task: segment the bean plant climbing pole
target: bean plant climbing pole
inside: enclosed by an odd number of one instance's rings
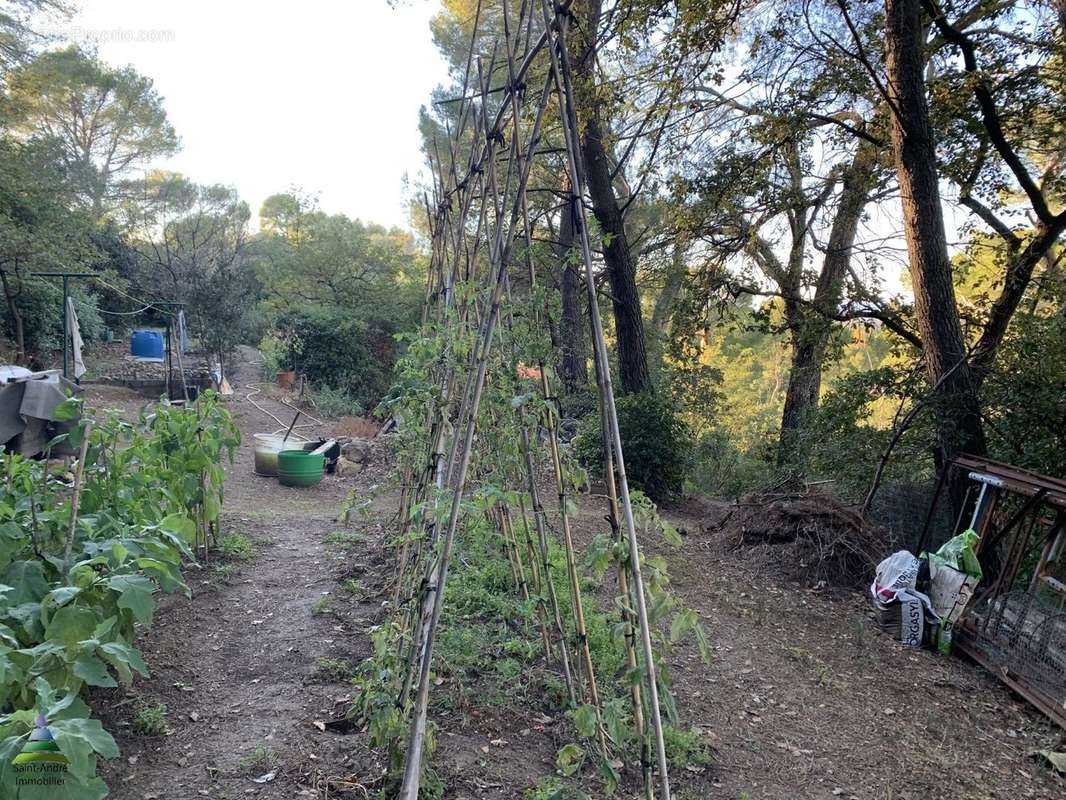
[[[405,800],[418,799],[434,737],[429,713],[436,644],[446,606],[449,569],[473,530],[491,530],[515,596],[528,615],[529,636],[547,668],[558,671],[577,733],[600,758],[601,774],[616,782],[615,765],[634,760],[620,750],[637,745],[645,798],[671,798],[660,697],[665,677],[657,665],[663,609],[672,609],[671,634],[690,627],[695,616],[665,594],[666,576],[653,564],[654,581],[646,583],[637,532],[639,514],[649,514],[645,501],[637,509],[628,486],[603,326],[598,309],[594,249],[585,213],[585,182],[567,41],[571,0],[481,0],[477,5],[459,97],[448,100],[443,137],[432,145],[433,184],[425,200],[430,255],[421,330],[409,343],[399,383],[390,400],[405,421],[398,434],[398,469],[401,485],[389,623],[380,627],[367,671],[379,688],[365,687],[355,702],[376,746],[387,748],[394,777],[388,791]],[[561,445],[547,290],[538,277],[535,229],[544,222],[532,216],[528,195],[532,176],[554,182],[553,192],[576,210],[575,229],[589,302],[602,430],[610,551],[616,565],[625,675],[601,673],[591,646],[581,570],[584,559],[574,544],[575,495],[581,472]],[[544,490],[540,465],[548,469],[552,490]],[[624,731],[618,709],[630,703]],[[645,591],[656,593],[653,615]]]

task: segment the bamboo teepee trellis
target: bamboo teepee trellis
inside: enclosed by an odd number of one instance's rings
[[[461,519],[476,434],[486,421],[478,418],[494,347],[511,325],[511,266],[521,255],[529,287],[537,284],[527,190],[546,118],[554,118],[564,143],[565,170],[577,213],[575,223],[588,294],[605,449],[609,502],[608,515],[616,536],[628,546],[628,558],[619,570],[628,667],[644,671],[642,681],[631,688],[634,721],[642,746],[641,758],[647,798],[654,794],[646,731],[651,733],[655,750],[660,798],[668,800],[670,792],[655,663],[637,537],[613,395],[606,345],[597,303],[592,249],[583,201],[585,185],[567,42],[570,0],[550,5],[549,0],[521,0],[517,20],[512,20],[509,0],[499,1],[503,29],[486,60],[476,56],[483,3],[478,3],[460,97],[444,154],[435,152],[433,196],[426,204],[432,246],[423,322],[435,321],[443,332],[433,380],[438,390],[426,410],[423,461],[404,465],[394,603],[404,609],[401,646],[406,669],[396,706],[409,710],[401,800],[417,800],[422,778],[434,644],[443,609],[449,568]],[[524,548],[506,505],[488,514],[500,530],[504,553],[522,597],[538,596],[540,631],[547,658],[556,652],[571,704],[587,702],[595,711],[600,748],[607,748],[594,663],[590,653],[559,444],[558,422],[547,364],[539,362],[539,397],[543,411],[532,420],[516,412],[524,474],[522,491],[530,500],[533,532],[522,499],[520,509]],[[570,642],[550,574],[548,514],[541,501],[533,451],[539,432],[531,424],[545,432],[556,492],[576,641]],[[536,95],[527,94],[527,80],[544,78]],[[450,351],[465,341],[471,343],[465,359]],[[545,326],[548,320],[535,313],[532,319]],[[490,114],[490,96],[497,110]]]

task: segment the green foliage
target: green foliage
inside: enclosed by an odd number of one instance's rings
[[[63,311],[63,296],[61,279],[12,276],[12,281],[17,287],[16,302],[22,319],[24,340],[27,353],[35,357],[44,364],[49,364],[51,352],[62,349]],[[82,337],[89,347],[99,339],[104,327],[104,322],[98,310],[96,298],[85,291],[83,286],[71,286],[71,291]],[[0,331],[10,340],[14,342],[17,336],[15,324],[7,307],[0,320]]]
[[[298,193],[269,196],[259,212],[263,233],[253,249],[257,273],[264,295],[260,310],[271,327],[262,347],[279,369],[295,369],[307,376],[315,390],[341,392],[332,399],[350,398],[364,409],[374,407],[387,391],[397,353],[394,334],[415,327],[424,285],[423,264],[408,234],[321,212],[314,198]]]
[[[162,703],[151,703],[142,701],[137,704],[133,718],[133,728],[136,733],[146,736],[160,736],[166,734],[169,729],[167,718],[167,706]]]
[[[174,302],[184,302],[189,331],[203,350],[224,361],[241,341],[254,341],[254,314],[260,290],[250,257],[248,225],[251,211],[234,188],[221,185],[199,185],[178,173],[156,170],[148,172],[137,189],[137,201],[124,203],[121,214],[136,256],[130,275],[132,282]]]
[[[1066,318],[1062,314],[1021,316],[1003,344],[996,367],[985,381],[982,398],[988,423],[990,444],[994,454],[1003,459],[1043,473],[1061,476],[1063,472],[1062,455],[1066,450],[1066,398],[1061,388],[1066,384],[1066,361],[1060,357],[1047,357],[1066,348]]]
[[[597,392],[592,387],[585,390],[563,395],[560,399],[560,411],[562,416],[567,418],[582,419],[589,416],[598,414],[599,401]]]
[[[631,483],[656,501],[675,499],[681,495],[691,462],[691,432],[669,401],[663,396],[651,393],[641,393],[619,397],[616,402],[619,427],[622,439],[627,475]],[[603,461],[599,416],[588,416],[581,422],[575,446],[579,462],[591,468],[601,467]]]
[[[758,458],[739,449],[733,437],[727,431],[720,429],[711,429],[696,442],[693,455],[693,467],[690,473],[691,484],[700,492],[715,496],[736,497],[748,490],[771,484],[777,471],[770,457]]]
[[[327,417],[362,416],[364,412],[364,408],[356,398],[346,390],[333,388],[327,385],[319,385],[312,390],[312,401],[315,407]]]
[[[391,362],[393,327],[387,321],[368,323],[354,318],[344,311],[327,310],[290,311],[279,318],[277,323],[282,329],[294,332],[290,344],[291,362],[285,365],[305,375],[317,392],[324,392],[329,403],[330,389],[335,390],[332,399],[344,398],[363,407],[374,407],[388,388],[388,368]]]
[[[179,148],[178,139],[166,116],[162,101],[149,79],[129,67],[113,68],[75,46],[60,50],[45,51],[30,63],[16,70],[6,78],[13,126],[25,136],[58,137],[71,163],[79,199],[98,218],[125,197],[129,188],[123,181],[147,160],[172,154]]]
[[[340,683],[345,682],[354,674],[354,670],[351,664],[345,659],[341,659],[326,657],[321,657],[316,662],[315,673],[326,681]]]
[[[234,561],[247,561],[253,558],[255,553],[255,547],[251,540],[244,534],[237,532],[231,532],[222,536],[218,543],[218,549],[223,558]]]
[[[665,725],[663,731],[668,759],[671,765],[680,768],[695,766],[702,766],[712,763],[714,759],[706,739],[698,729],[692,728],[686,731],[674,725]]]
[[[118,749],[78,696],[86,686],[130,685],[135,674],[147,675],[147,665],[133,644],[137,628],[152,623],[156,591],[189,593],[180,571],[183,561],[194,557],[191,547],[208,520],[216,520],[221,501],[221,453],[236,444],[236,428],[211,392],[187,408],[161,404],[135,423],[124,422],[116,413],[96,414],[82,409],[83,423],[64,436],[73,447],[89,436],[79,511],[67,566],[64,559],[72,500],[67,485],[46,475],[46,464],[6,453],[0,460],[5,479],[0,485],[0,714],[0,749],[16,748],[32,726],[35,707],[45,711],[59,747],[71,762],[71,777],[85,792],[103,786],[95,776],[95,756],[115,757]],[[0,774],[3,796],[15,797],[14,774],[8,769]],[[78,413],[81,403],[70,401],[56,409],[61,419]],[[137,711],[152,731],[160,709]]]
[[[40,354],[61,344],[62,291],[59,281],[31,277],[30,272],[55,269],[57,264],[74,263],[92,257],[94,249],[88,237],[91,226],[88,216],[70,208],[75,201],[71,171],[53,140],[18,141],[0,130],[0,275],[4,296],[2,330],[17,346],[20,332],[27,354]],[[84,293],[84,285],[76,280],[72,291],[86,341],[91,341],[101,328],[94,304]]]

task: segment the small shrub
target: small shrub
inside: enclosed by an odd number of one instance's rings
[[[141,701],[137,704],[132,723],[135,733],[146,736],[158,736],[166,734],[169,730],[167,719],[167,706],[162,703],[149,703]]]
[[[694,449],[693,468],[691,472],[691,483],[698,491],[721,497],[735,497],[748,491],[764,487],[773,482],[777,470],[772,460],[761,459],[739,449],[727,432],[720,429],[713,429],[702,436]]]
[[[336,389],[325,385],[313,388],[312,399],[316,408],[328,417],[360,416],[364,413],[364,409],[357,399],[344,389]]]
[[[214,568],[215,572],[223,582],[225,582],[234,577],[239,573],[240,569],[236,564],[228,563],[222,563],[220,564],[216,564]]]
[[[317,616],[329,613],[332,610],[329,595],[323,595],[311,605],[311,616]]]
[[[327,681],[340,683],[346,681],[354,674],[354,670],[352,666],[347,660],[327,657],[320,657],[316,663],[316,673],[323,679]]]
[[[294,310],[277,321],[278,329],[292,331],[290,357],[293,368],[310,379],[314,385],[326,385],[342,391],[365,407],[373,406],[384,396],[389,386],[389,375],[394,359],[395,342],[392,335],[396,332],[395,322],[387,320],[366,320],[354,318],[351,314],[329,309],[318,309],[311,311]]]
[[[239,759],[238,764],[239,769],[245,772],[256,773],[271,769],[279,763],[279,759],[276,752],[262,744],[258,744],[251,750],[246,753]]]
[[[713,756],[703,735],[695,728],[686,731],[672,725],[666,725],[663,729],[664,743],[670,764],[677,767],[700,766],[712,763]]]
[[[623,396],[617,399],[616,404],[627,475],[632,484],[656,502],[675,499],[682,494],[685,480],[691,461],[691,437],[688,427],[665,398],[649,392]],[[585,466],[593,469],[602,468],[603,461],[599,415],[588,415],[581,423],[575,445],[577,457]]]
[[[254,555],[254,546],[250,539],[244,534],[234,532],[226,534],[220,539],[218,547],[223,558],[233,561],[246,561],[251,559]]]

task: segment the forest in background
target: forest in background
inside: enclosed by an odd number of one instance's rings
[[[569,5],[569,36],[599,278],[601,312],[611,327],[621,423],[631,429],[626,460],[646,469],[634,478],[661,498],[694,488],[727,496],[792,478],[833,481],[846,499],[862,502],[881,457],[890,453],[883,480],[902,488],[926,485],[937,467],[960,450],[990,456],[1058,475],[1066,408],[1066,322],[1061,235],[1066,225],[1066,2],[771,0],[579,0]],[[591,407],[589,348],[560,128],[548,114],[528,195],[539,270],[551,278],[554,294],[547,304],[559,346],[564,415],[579,416]],[[474,31],[478,0],[447,0],[434,23],[435,40],[451,66],[452,82],[437,90],[421,121],[427,158],[448,173],[447,131],[454,130],[471,40],[490,90],[506,86],[506,68],[491,46],[505,24],[498,9],[484,8]],[[591,464],[597,444],[595,420],[583,435]]]
[[[631,449],[649,493],[665,497],[690,489],[729,495],[791,477],[834,481],[844,495],[861,501],[878,460],[893,445],[885,480],[921,484],[955,451],[981,452],[1056,475],[1066,429],[1066,321],[1061,238],[1066,177],[1065,4],[1060,0],[978,2],[799,0],[578,0],[570,6],[576,89],[600,272],[601,296]],[[253,213],[230,186],[203,186],[154,166],[181,146],[151,79],[40,35],[41,20],[70,10],[50,0],[7,2],[0,23],[0,274],[4,290],[3,329],[16,362],[52,366],[61,328],[59,286],[30,273],[71,267],[100,272],[102,280],[72,284],[86,340],[129,321],[142,300],[186,302],[192,331],[206,351],[222,356],[239,343],[260,344],[273,369],[294,368],[308,376],[320,401],[337,413],[369,412],[387,393],[395,360],[417,325],[424,291],[427,230],[421,197],[412,198],[413,235],[327,213],[304,190],[284,190]],[[561,348],[562,412],[579,430],[578,449],[595,446],[590,354],[558,128],[548,120],[530,196],[538,265],[550,281],[544,302]],[[472,31],[478,0],[444,0],[432,30],[453,77],[425,106],[421,124],[428,161],[442,162],[472,38],[486,65],[502,21],[494,10]],[[497,66],[485,79],[498,88],[507,78]]]
[[[150,78],[127,66],[107,64],[85,47],[65,45],[42,33],[73,13],[73,5],[49,0],[17,0],[0,6],[0,270],[4,299],[0,330],[9,343],[9,362],[41,368],[56,367],[62,344],[62,292],[59,280],[35,276],[40,272],[96,272],[99,278],[70,282],[82,333],[91,350],[108,329],[120,335],[131,329],[165,324],[167,303],[184,303],[194,344],[212,360],[226,362],[238,343],[262,347],[270,370],[293,369],[309,376],[316,403],[332,414],[360,414],[372,410],[387,388],[395,352],[394,334],[416,323],[425,263],[412,234],[323,211],[312,193],[292,187],[270,196],[255,213],[232,186],[201,184],[158,165],[181,149],[180,139]]]

